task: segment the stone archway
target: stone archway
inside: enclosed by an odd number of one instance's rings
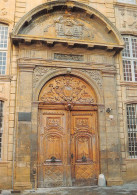
[[[86,82],[79,78],[71,75],[63,75],[54,78],[47,82],[40,92],[39,99],[40,103],[39,108],[38,148],[38,187],[68,186],[77,185],[91,185],[96,184],[99,171],[99,160],[98,141],[97,118],[97,107],[96,103],[97,101],[96,96],[94,91]]]

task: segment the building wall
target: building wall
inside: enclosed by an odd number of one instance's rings
[[[25,84],[27,85],[31,77],[27,76],[26,77],[26,73],[19,73],[18,61],[21,55],[22,58],[21,50],[18,45],[14,45],[11,40],[10,35],[15,25],[24,15],[37,6],[48,1],[43,0],[32,0],[34,1],[26,0],[1,0],[0,7],[0,22],[9,25],[8,50],[7,66],[6,75],[0,75],[0,99],[4,101],[4,130],[3,135],[2,158],[0,161],[0,188],[12,188],[16,180],[21,181],[20,175],[20,171],[24,172],[24,169],[20,170],[17,166],[16,161],[19,148],[17,144],[17,126],[18,128],[17,119],[17,112],[29,112],[31,108],[29,109],[30,103],[28,106],[23,98],[20,94],[20,90],[26,91],[26,88],[22,89],[19,88],[19,82],[18,78],[22,78]],[[116,69],[116,88],[115,95],[117,99],[117,109],[118,123],[116,133],[117,131],[117,135],[116,140],[118,136],[120,139],[119,149],[120,151],[120,175],[124,182],[135,180],[137,176],[136,159],[129,159],[128,150],[128,139],[126,121],[126,103],[132,101],[136,101],[137,93],[137,84],[132,82],[125,82],[123,78],[123,72],[122,57],[120,53],[114,58]],[[106,16],[117,28],[121,34],[137,35],[136,19],[137,11],[137,1],[135,6],[134,4],[119,3],[115,0],[80,0],[84,4],[90,6],[94,8]],[[30,166],[26,165],[29,167],[25,171],[27,176],[30,175]],[[107,96],[109,87],[109,85],[106,89],[105,95]],[[29,86],[27,92],[23,93],[29,96]],[[107,76],[104,80],[104,82],[108,83]],[[106,107],[112,103],[110,102],[106,103]],[[40,49],[41,45],[38,45],[38,49]],[[25,161],[29,164],[29,160]],[[28,184],[28,188],[32,186]],[[28,159],[30,154],[25,154],[28,155]],[[111,170],[114,167],[110,167]],[[23,165],[20,164],[18,167]],[[24,181],[26,179],[24,176]],[[109,55],[107,52],[107,56]],[[30,82],[30,86],[32,86]]]

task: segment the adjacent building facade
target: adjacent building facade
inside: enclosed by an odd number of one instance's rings
[[[0,189],[25,189],[62,186],[69,186],[96,185],[99,173],[103,173],[107,181],[107,185],[120,185],[137,179],[137,63],[137,0],[91,0],[69,1],[61,0],[57,1],[35,0],[31,1],[27,0],[1,0],[0,5]]]

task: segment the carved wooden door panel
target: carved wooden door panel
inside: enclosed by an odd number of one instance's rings
[[[72,111],[71,114],[71,171],[72,181],[73,185],[92,185],[96,184],[98,175],[99,173],[99,167],[98,146],[97,125],[97,118],[96,111]]]
[[[69,135],[67,131],[67,127],[66,118],[67,112],[62,110],[50,110],[48,111],[44,110],[40,110],[39,113],[39,140],[38,146],[39,144],[38,155],[38,187],[45,187],[62,186],[66,186],[67,178],[69,177],[67,168],[68,150],[68,140],[70,140],[70,133]]]

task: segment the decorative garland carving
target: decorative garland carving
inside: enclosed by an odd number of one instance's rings
[[[45,74],[51,71],[51,70],[54,71],[58,69],[59,68],[44,67],[36,67],[34,71],[33,78],[33,87],[35,87],[37,83],[44,75]],[[78,71],[83,72],[85,73],[92,78],[99,87],[101,90],[102,88],[102,80],[101,73],[99,71],[95,70],[80,70]]]
[[[43,76],[45,74],[52,70],[54,71],[58,68],[54,68],[42,67],[36,67],[34,71],[33,78],[33,87],[35,87],[37,83]]]
[[[102,80],[101,73],[99,71],[93,70],[80,70],[83,72],[87,74],[96,82],[100,89],[101,87],[102,89]]]

